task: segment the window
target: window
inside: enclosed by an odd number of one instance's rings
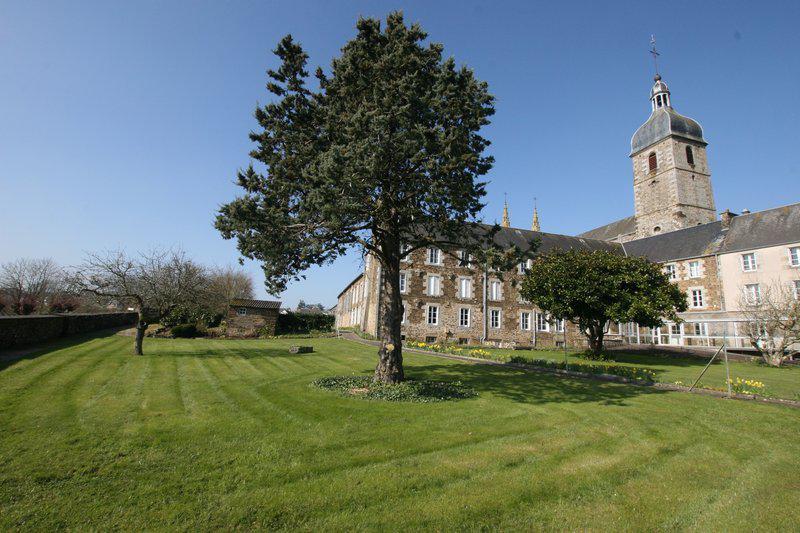
[[[439,296],[440,294],[441,279],[440,276],[434,275],[429,275],[427,279],[427,294],[430,296]]]
[[[399,289],[401,293],[406,293],[407,291],[407,273],[405,272],[400,272],[399,277]]]
[[[407,262],[411,261],[410,251],[412,247],[408,244],[401,244],[401,255],[405,254],[407,254],[402,257],[401,261]]]
[[[502,285],[500,281],[494,280],[489,283],[489,298],[494,301],[500,301],[502,298]]]
[[[691,307],[695,308],[704,307],[703,294],[703,289],[691,289]]]
[[[648,157],[648,167],[651,172],[656,170],[657,168],[657,157],[655,152],[651,152]]]
[[[500,310],[496,309],[492,309],[490,312],[490,327],[494,329],[500,329]]]
[[[404,302],[402,305],[402,313],[401,324],[405,324],[406,322],[406,306]]]
[[[565,320],[563,319],[557,319],[555,322],[557,332],[562,333],[565,331]]]
[[[681,333],[679,324],[671,324],[670,327],[670,334],[673,335],[680,335]]]
[[[245,308],[238,308],[237,311],[237,315],[242,316],[248,315],[247,314],[247,309]]]
[[[459,313],[459,327],[470,327],[470,308],[460,308]]]
[[[686,151],[686,157],[687,161],[690,166],[694,166],[695,164],[693,153],[691,146],[686,146],[685,153]]]
[[[460,345],[468,345],[469,343],[469,338],[458,338],[458,339],[457,343]]]
[[[439,307],[436,305],[429,305],[427,312],[427,325],[438,325],[439,321],[438,322],[439,314]]]
[[[441,265],[441,251],[437,248],[433,247],[429,247],[427,251],[427,263],[433,265]]]
[[[546,315],[542,313],[537,313],[537,331],[548,332],[549,330],[549,323]]]
[[[677,269],[675,264],[667,264],[665,267],[665,272],[670,280],[676,280],[677,278]]]
[[[530,312],[521,312],[520,319],[520,329],[525,330],[530,330]]]
[[[744,295],[746,303],[753,305],[761,303],[760,284],[746,284],[744,287]]]
[[[528,259],[518,264],[518,272],[521,276],[522,275],[526,274],[530,269],[532,265],[532,259]]]
[[[792,287],[794,298],[796,300],[800,299],[800,280],[794,280],[792,283]]]
[[[429,344],[432,344],[436,342],[437,338],[436,336],[426,336],[425,338],[425,342]]]
[[[693,326],[693,331],[695,336],[707,336],[707,323],[694,323]]]
[[[699,261],[693,261],[689,262],[689,277],[692,278],[696,278],[700,277],[700,265]]]
[[[469,267],[471,258],[469,253],[465,250],[460,250],[458,253],[458,265],[462,267]]]
[[[459,289],[458,296],[463,299],[467,299],[472,297],[472,280],[469,278],[459,278]]]
[[[741,258],[742,262],[742,270],[748,272],[757,270],[757,266],[756,257],[755,253],[745,253],[747,254],[742,254]]]
[[[789,249],[790,266],[794,267],[800,267],[800,247],[793,247]]]

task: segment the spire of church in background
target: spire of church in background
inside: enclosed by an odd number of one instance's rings
[[[508,206],[507,202],[507,198],[504,198],[504,205],[502,219],[502,224],[501,222],[502,227],[509,228],[510,226],[510,220]]]
[[[532,223],[531,230],[534,231],[540,232],[541,231],[539,218],[536,198],[534,198],[534,205],[533,218]]]

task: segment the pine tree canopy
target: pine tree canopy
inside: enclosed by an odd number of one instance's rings
[[[276,294],[311,265],[327,264],[353,246],[375,255],[382,263],[397,261],[409,251],[430,244],[463,243],[473,237],[486,186],[478,179],[489,171],[494,159],[484,153],[490,142],[478,133],[495,110],[486,83],[477,79],[470,69],[457,66],[452,58],[443,59],[441,44],[426,43],[427,34],[416,24],[406,26],[401,13],[391,13],[383,28],[379,20],[364,17],[357,22],[357,35],[344,46],[327,73],[317,68],[315,88],[309,84],[308,55],[290,35],[283,38],[274,52],[282,62],[276,70],[269,70],[267,88],[273,96],[270,102],[257,108],[254,114],[260,128],[249,135],[255,146],[250,155],[254,161],[236,177],[245,194],[220,208],[215,225],[225,238],[236,238],[243,256],[262,262],[268,290]]]

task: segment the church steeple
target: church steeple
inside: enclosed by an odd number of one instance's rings
[[[539,218],[538,211],[536,203],[536,198],[534,198],[534,207],[532,224],[531,229],[533,231],[539,232],[541,231]]]
[[[507,201],[508,200],[504,199],[504,205],[501,226],[509,229],[510,225],[510,220],[508,206]]]

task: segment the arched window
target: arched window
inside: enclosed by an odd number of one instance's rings
[[[656,170],[657,166],[657,157],[655,152],[651,152],[648,157],[648,163],[649,171],[652,171]]]
[[[693,152],[691,146],[686,146],[686,158],[689,165],[694,166],[695,163],[694,160]]]

